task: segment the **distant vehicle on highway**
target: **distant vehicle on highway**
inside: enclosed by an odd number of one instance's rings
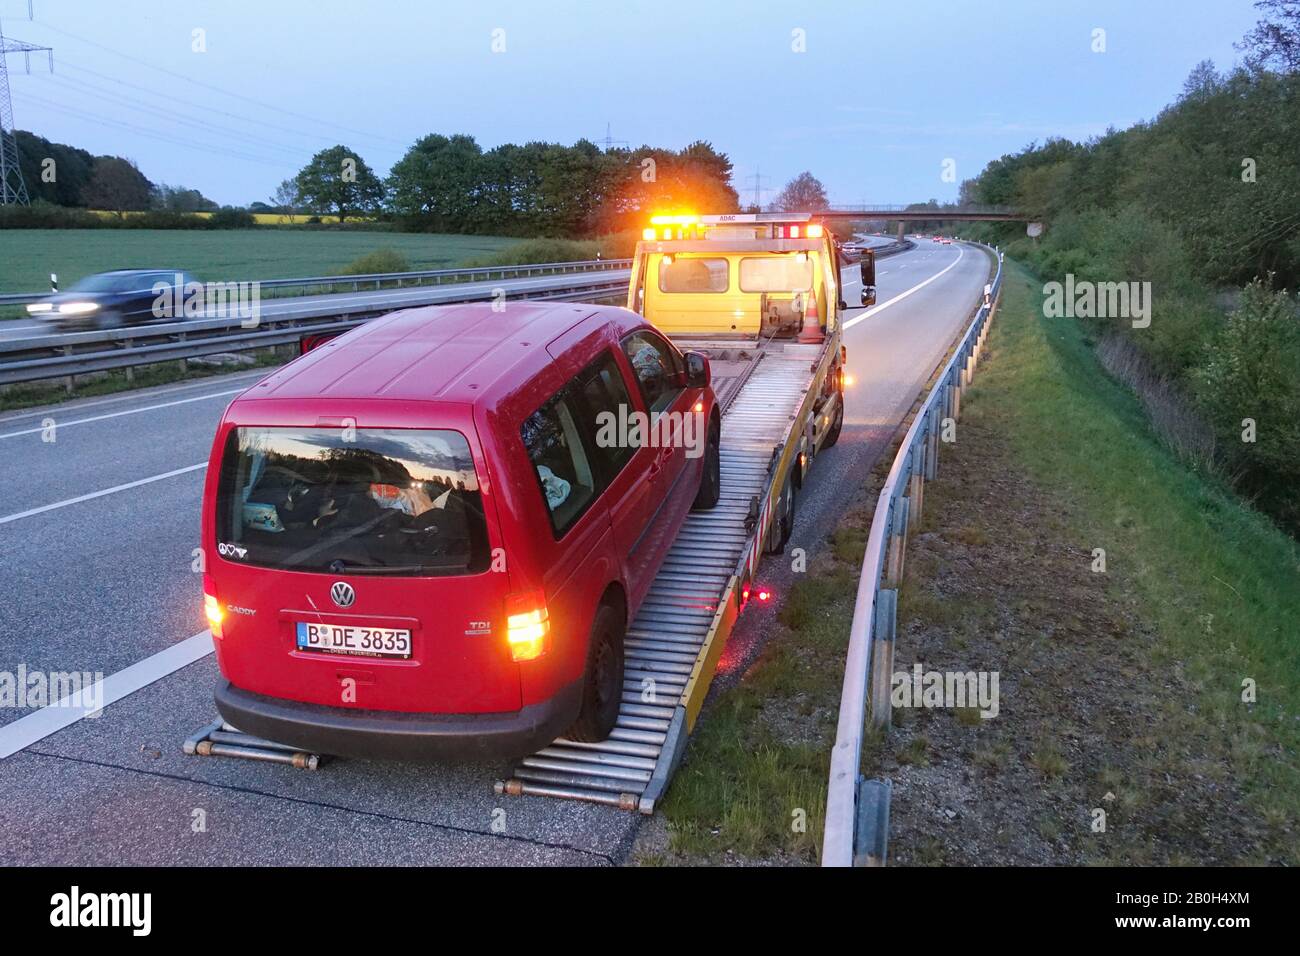
[[[234,400],[215,436],[203,505],[204,601],[222,675],[215,699],[221,715],[244,732],[332,755],[408,759],[519,757],[546,746],[562,734],[585,743],[604,740],[614,728],[624,693],[624,638],[689,511],[713,509],[721,490],[720,427],[707,356],[680,350],[640,317],[624,309],[519,302],[503,313],[488,303],[408,310],[382,318],[320,345]],[[651,438],[649,420],[671,426],[673,438]]]
[[[156,313],[155,304],[161,300],[168,304],[182,301],[183,291],[188,284],[196,282],[194,276],[182,270],[156,270],[130,269],[94,274],[81,279],[67,289],[27,306],[27,311],[32,317],[44,320],[61,329],[89,328],[94,329],[108,329],[154,321],[167,321],[182,317]]]

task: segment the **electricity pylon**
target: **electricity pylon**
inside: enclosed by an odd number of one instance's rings
[[[23,52],[27,72],[30,73],[30,53],[38,51],[49,51],[51,73],[53,65],[51,48],[18,40],[5,38],[0,26],[0,206],[28,204],[29,198],[20,167],[8,75],[7,55],[12,52]]]

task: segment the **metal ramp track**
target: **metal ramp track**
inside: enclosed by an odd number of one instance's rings
[[[626,635],[623,696],[618,721],[608,740],[595,744],[561,739],[517,763],[510,779],[495,784],[496,793],[545,796],[588,801],[651,814],[680,760],[691,725],[711,681],[713,669],[739,608],[734,590],[737,569],[755,550],[763,522],[751,520],[753,502],[767,500],[776,450],[786,438],[809,381],[809,364],[818,348],[797,346],[767,354],[724,413],[721,441],[721,497],[712,511],[689,514]]]

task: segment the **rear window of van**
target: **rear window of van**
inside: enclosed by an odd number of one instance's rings
[[[482,501],[468,442],[461,433],[450,430],[238,427],[228,437],[219,478],[216,523],[218,550],[225,558],[257,566],[309,572],[428,576],[478,573],[488,568],[490,555]]]

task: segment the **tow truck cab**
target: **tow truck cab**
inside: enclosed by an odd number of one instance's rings
[[[668,334],[725,338],[796,338],[801,342],[815,342],[837,332],[845,308],[840,260],[831,231],[807,213],[756,213],[742,214],[656,216],[644,231],[634,259],[628,306]],[[865,248],[860,265],[862,306],[875,303],[874,254]]]

